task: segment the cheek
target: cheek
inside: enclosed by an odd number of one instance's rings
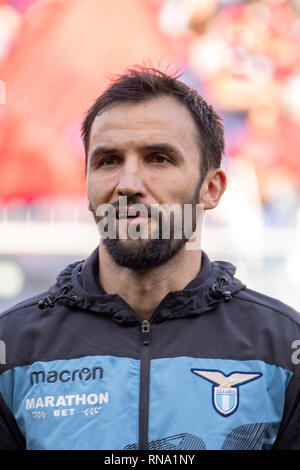
[[[186,202],[191,199],[191,194],[194,194],[194,189],[196,185],[195,178],[186,178],[186,175],[180,175],[180,177],[169,179],[162,184],[161,187],[162,194],[173,203],[177,203],[181,204]]]
[[[94,207],[102,203],[106,203],[111,202],[110,198],[113,191],[114,185],[114,181],[110,178],[100,178],[95,175],[88,175],[86,179],[86,187],[87,197]]]
[[[152,192],[155,196],[160,196],[161,199],[167,199],[171,201],[182,197],[186,191],[187,185],[183,183],[178,175],[162,174],[160,175],[154,175],[148,176],[147,180],[147,187],[150,194]]]

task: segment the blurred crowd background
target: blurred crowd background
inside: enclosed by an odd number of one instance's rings
[[[226,259],[237,266],[237,275],[251,288],[262,291],[300,310],[300,0],[13,0],[0,0],[0,309],[43,290],[55,281],[56,273],[69,262],[85,258],[98,243],[98,233],[86,204],[84,172],[84,153],[80,135],[80,126],[86,111],[108,84],[114,74],[122,73],[128,66],[141,63],[182,71],[182,80],[196,89],[217,110],[224,120],[226,144],[223,166],[229,177],[229,184],[220,206],[205,217],[202,246],[212,259]]]

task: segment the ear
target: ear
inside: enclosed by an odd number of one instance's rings
[[[204,205],[204,210],[209,210],[215,208],[218,204],[226,188],[227,182],[227,178],[225,172],[218,168],[209,170],[207,174],[201,187],[200,194],[200,199],[199,203]]]
[[[88,210],[92,212],[93,214],[93,209],[90,201],[88,199]]]

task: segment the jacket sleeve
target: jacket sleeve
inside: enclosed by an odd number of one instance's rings
[[[13,416],[7,407],[0,393],[0,450],[25,450],[26,448],[25,440],[19,429],[15,420]]]
[[[286,392],[284,413],[283,417],[276,440],[271,450],[300,450],[300,370],[299,366],[289,384]]]

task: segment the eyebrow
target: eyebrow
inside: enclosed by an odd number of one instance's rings
[[[113,153],[118,153],[118,151],[116,148],[112,148],[103,146],[97,146],[92,152],[90,156],[90,158],[91,160],[100,155],[112,154]]]
[[[139,147],[138,148],[139,151],[163,151],[167,153],[169,153],[175,156],[180,157],[182,156],[181,152],[176,146],[166,143],[156,143],[158,144],[143,145]],[[120,150],[116,148],[103,146],[97,146],[91,153],[90,157],[91,161],[96,158],[100,155],[104,155],[111,154],[120,153]]]

